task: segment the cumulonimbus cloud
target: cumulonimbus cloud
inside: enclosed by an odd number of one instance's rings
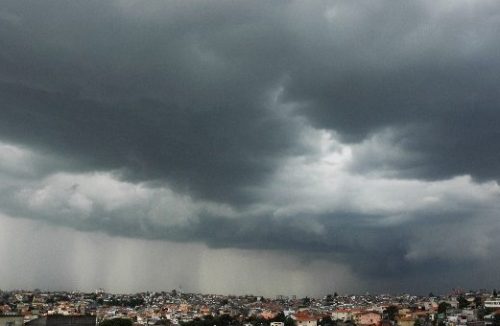
[[[214,247],[287,250],[349,263],[366,276],[418,272],[431,261],[443,268],[472,261],[481,263],[497,242],[488,230],[496,230],[500,142],[497,126],[500,121],[498,86],[499,69],[497,36],[499,4],[493,1],[418,1],[410,4],[385,1],[357,3],[339,1],[235,4],[223,1],[201,4],[187,1],[162,3],[127,1],[71,3],[6,1],[0,12],[0,111],[0,171],[3,212],[13,216],[26,216],[89,231],[100,231],[123,236],[202,242]],[[476,236],[459,245],[466,229]],[[455,235],[435,240],[447,232]]]

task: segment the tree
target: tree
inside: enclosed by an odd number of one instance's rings
[[[478,320],[482,321],[483,319],[484,321],[484,316],[487,315],[487,311],[486,310],[483,306],[479,306],[477,309],[477,316]]]
[[[214,317],[210,315],[206,316],[202,319],[198,318],[193,319],[192,321],[186,322],[182,322],[181,325],[186,326],[211,326],[215,325],[220,326],[226,326],[233,325],[237,324],[237,321],[232,317],[226,314],[224,314],[214,318]],[[261,324],[263,322],[258,320],[257,324]]]
[[[414,323],[414,326],[422,326],[422,323],[420,319],[418,318],[417,318]]]
[[[216,325],[228,325],[232,324],[233,320],[234,319],[230,316],[226,314],[224,314],[220,316],[219,315],[218,322],[216,322]]]
[[[100,322],[99,326],[132,326],[132,322],[130,319],[122,318],[114,318],[112,319],[108,319],[101,322]]]
[[[439,314],[443,313],[445,314],[448,308],[452,307],[451,306],[450,304],[443,301],[444,302],[440,302],[438,306],[438,312]]]
[[[269,321],[273,322],[284,322],[286,318],[284,312],[282,311],[280,312],[274,317]]]
[[[492,326],[500,326],[500,313],[496,313],[498,314],[495,314],[493,319]]]
[[[459,296],[457,299],[458,303],[458,307],[459,309],[463,309],[467,307],[469,304],[468,300],[463,296]]]
[[[479,308],[482,304],[482,298],[480,296],[476,296],[474,299],[474,303],[476,308]]]
[[[336,322],[332,320],[330,316],[326,316],[322,318],[319,324],[319,325],[324,326],[332,326],[336,325]]]
[[[388,320],[394,321],[397,314],[398,314],[399,308],[396,306],[392,305],[388,307],[383,311],[384,318]]]

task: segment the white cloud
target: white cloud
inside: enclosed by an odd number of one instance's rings
[[[187,194],[180,194],[171,189],[167,184],[155,187],[150,187],[146,184],[123,181],[113,172],[93,172],[87,173],[57,172],[47,175],[36,176],[35,172],[40,164],[44,164],[46,158],[38,155],[29,150],[12,144],[0,143],[0,171],[1,181],[0,190],[13,195],[15,203],[9,203],[22,207],[32,215],[37,218],[42,216],[64,220],[71,226],[73,220],[79,220],[100,214],[105,214],[107,218],[113,218],[111,222],[119,224],[125,219],[145,219],[153,225],[162,226],[183,226],[195,221],[202,214],[210,214],[222,217],[232,218],[237,214],[229,205],[200,200],[195,200]]]
[[[18,146],[14,146],[8,143],[0,142],[0,174],[4,174],[20,176],[34,173],[34,168],[32,164],[31,164],[34,159],[34,154],[28,150]]]
[[[259,190],[264,193],[263,200],[274,209],[274,216],[314,215],[341,212],[381,215],[388,218],[370,222],[376,223],[405,222],[404,216],[417,216],[419,212],[431,211],[444,213],[455,212],[481,207],[499,208],[498,200],[500,196],[500,188],[496,182],[476,183],[468,176],[458,176],[447,180],[428,181],[412,179],[398,179],[376,171],[381,165],[373,164],[374,173],[359,174],[351,168],[359,164],[367,164],[368,155],[375,161],[386,159],[387,155],[400,156],[391,152],[400,150],[393,144],[382,144],[383,137],[376,135],[370,140],[357,145],[343,145],[330,134],[323,131],[316,134],[316,142],[321,154],[313,157],[290,157],[277,171],[267,188]]]

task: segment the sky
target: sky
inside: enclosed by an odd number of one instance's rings
[[[89,1],[33,1],[5,0],[0,4],[0,289],[27,288],[85,290],[100,288],[116,292],[177,290],[206,293],[319,296],[335,292],[444,292],[453,288],[492,288],[500,286],[500,131],[500,41],[500,4],[497,0],[343,1],[151,1],[129,0]]]

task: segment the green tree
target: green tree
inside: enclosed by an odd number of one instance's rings
[[[482,321],[483,319],[484,321],[484,316],[487,315],[487,311],[486,310],[483,306],[479,306],[477,309],[477,316],[478,320]]]
[[[467,307],[468,307],[469,303],[467,299],[463,296],[459,296],[457,299],[458,303],[458,307],[459,309],[463,309]]]
[[[323,317],[319,323],[319,325],[324,326],[332,326],[336,325],[336,322],[332,320],[330,316],[325,316],[327,317]]]
[[[398,313],[399,309],[397,306],[391,305],[384,310],[383,313],[384,318],[388,320],[394,321],[396,316]]]
[[[131,319],[121,318],[114,318],[112,319],[108,319],[101,322],[100,322],[99,326],[132,326],[132,321]]]
[[[203,319],[196,318],[189,322],[181,323],[184,326],[212,326],[214,325],[219,326],[223,326],[236,325],[237,321],[232,317],[226,314],[224,314],[213,318],[215,317],[209,316],[211,315],[207,316]],[[260,324],[262,322],[256,322],[256,324]]]
[[[450,304],[443,301],[444,302],[440,302],[438,306],[438,312],[439,314],[443,313],[446,314],[447,309],[451,307],[451,305]]]
[[[269,321],[273,322],[284,322],[286,318],[284,312],[282,311],[279,313]]]

